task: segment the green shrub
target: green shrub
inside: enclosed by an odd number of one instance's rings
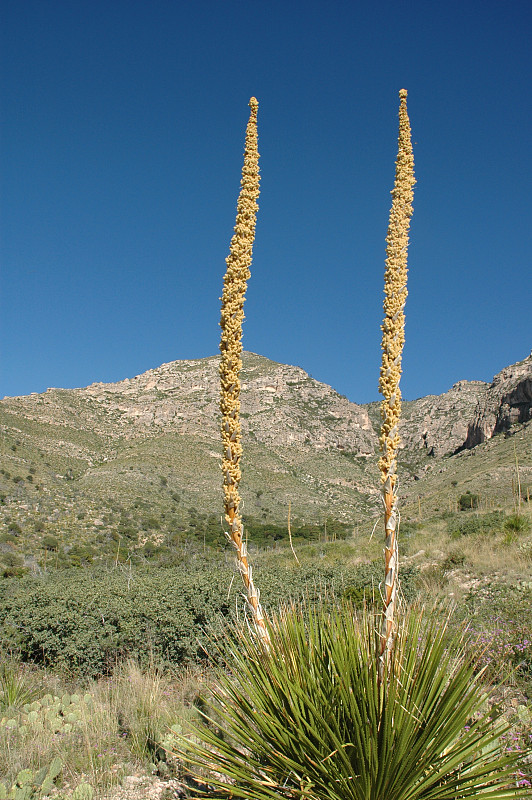
[[[463,566],[465,562],[465,554],[460,550],[453,550],[448,553],[446,558],[442,561],[441,567],[444,573],[450,571],[459,567]]]
[[[92,562],[93,558],[97,551],[87,545],[75,545],[69,550],[68,555],[70,562],[73,566],[80,566],[89,564]]]
[[[351,604],[356,608],[361,608],[365,605],[372,605],[375,601],[375,587],[351,585],[351,586],[346,587],[342,594],[342,600]]]
[[[16,581],[8,579],[0,583],[0,640],[5,648],[19,650],[22,660],[65,667],[77,674],[94,676],[109,673],[116,661],[128,656],[137,657],[142,666],[153,659],[180,664],[205,661],[215,649],[210,641],[224,630],[224,619],[232,615],[236,602],[242,604],[239,583],[231,580],[231,571],[203,559],[190,568],[190,564],[175,565],[159,571],[147,566],[108,568],[92,566],[81,570],[56,570],[40,576],[27,575]],[[330,603],[347,589],[371,595],[383,578],[380,562],[350,568],[338,565],[320,569],[316,564],[298,569],[256,567],[267,602],[264,607],[268,613],[287,601],[307,598],[310,603]],[[407,600],[416,594],[415,569],[404,566],[401,577],[401,589]]]
[[[471,493],[469,490],[466,493],[460,496],[458,501],[459,509],[462,511],[478,508],[480,501],[480,495]]]
[[[504,513],[496,511],[485,514],[480,514],[466,517],[465,519],[455,518],[451,519],[448,523],[448,529],[452,536],[456,538],[463,536],[467,536],[479,534],[497,533],[502,530],[504,522]]]
[[[59,542],[56,537],[49,535],[42,537],[41,543],[41,547],[47,550],[56,551],[59,546]]]
[[[257,563],[254,570],[260,582],[265,600],[263,604],[267,611],[274,611],[287,602],[298,601],[304,598],[310,603],[328,604],[333,603],[347,591],[354,595],[364,595],[369,598],[377,592],[382,579],[382,565],[380,561],[350,567],[341,565],[322,566],[313,564],[296,567],[276,567],[272,570],[266,569]],[[413,600],[417,593],[417,568],[409,565],[403,565],[401,571],[401,593],[407,601]]]
[[[0,569],[4,578],[11,577],[20,577],[27,571],[23,565],[23,557],[16,553],[10,552],[0,554]]]
[[[405,520],[400,522],[399,532],[402,541],[411,538],[416,532],[421,531],[423,527],[422,523]]]
[[[19,650],[22,660],[65,667],[75,673],[94,676],[110,672],[116,660],[127,655],[138,656],[141,663],[148,663],[152,657],[177,663],[205,659],[200,639],[206,641],[211,627],[215,630],[218,618],[229,614],[229,605],[226,601],[227,589],[218,576],[206,573],[192,574],[188,568],[167,570],[157,573],[139,570],[134,573],[91,569],[58,571],[38,577],[26,576],[15,583],[8,580],[3,582],[4,593],[0,601],[0,635],[4,646]]]
[[[131,525],[122,523],[118,526],[117,530],[118,538],[123,537],[130,540],[137,540],[138,536],[138,529],[137,529]]]
[[[22,533],[22,529],[20,525],[18,523],[14,522],[10,522],[8,526],[8,532],[12,534],[13,535],[18,535]]]

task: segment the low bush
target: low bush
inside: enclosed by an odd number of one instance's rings
[[[8,526],[8,532],[9,532],[13,535],[18,535],[22,533],[22,529],[20,525],[16,522],[10,522]]]
[[[208,627],[216,625],[217,617],[229,614],[229,607],[218,576],[175,569],[157,573],[139,570],[134,573],[87,569],[58,571],[41,577],[27,576],[14,583],[8,580],[1,586],[4,590],[0,605],[0,633],[4,646],[18,650],[23,660],[66,668],[74,673],[94,676],[110,672],[114,663],[123,656],[137,656],[141,663],[147,663],[153,655],[159,660],[180,663],[204,657],[200,642]]]
[[[41,546],[43,549],[50,550],[55,552],[59,546],[59,542],[57,538],[51,535],[47,535],[42,538],[41,542]]]
[[[465,555],[461,550],[451,550],[442,562],[441,567],[444,573],[451,571],[464,565],[466,560]]]
[[[451,519],[448,523],[448,529],[451,535],[456,538],[480,534],[497,533],[502,531],[504,523],[504,513],[497,511],[488,513],[468,516],[464,519],[456,518]]]
[[[468,491],[460,496],[458,500],[458,505],[460,510],[463,511],[478,508],[480,501],[480,495],[472,493],[468,490]]]
[[[157,661],[183,664],[208,661],[209,642],[224,630],[226,619],[234,613],[235,606],[242,607],[240,583],[231,580],[231,571],[197,560],[192,570],[190,564],[159,570],[148,567],[106,569],[93,566],[77,570],[58,570],[39,576],[27,575],[16,580],[7,579],[0,584],[0,641],[5,648],[18,652],[22,660],[65,668],[79,675],[95,676],[109,673],[116,662],[130,656],[138,659],[141,665],[147,665],[154,657]],[[268,570],[257,568],[258,582],[268,600],[266,611],[274,610],[287,601],[306,598],[311,604],[342,596],[344,591],[368,596],[377,593],[382,574],[379,562],[353,567],[333,566],[321,569],[316,566]],[[401,586],[406,599],[411,599],[416,592],[415,569],[406,567],[402,569]]]

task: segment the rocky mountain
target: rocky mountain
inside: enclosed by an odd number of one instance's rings
[[[439,457],[452,455],[466,449],[470,449],[519,423],[525,423],[532,419],[532,355],[523,361],[506,368],[494,378],[491,384],[478,381],[459,381],[447,392],[438,396],[429,396],[405,404],[401,429],[404,450],[423,450],[430,456]]]
[[[67,390],[49,389],[44,394],[15,398],[3,398],[2,409],[31,420],[54,425],[59,429],[71,427],[95,433],[112,441],[143,439],[170,432],[218,441],[218,403],[219,391],[218,356],[194,361],[170,362],[136,377],[112,384],[97,383],[82,389]],[[302,369],[276,363],[251,353],[244,353],[242,379],[242,423],[244,435],[249,436],[264,444],[279,447],[308,443],[317,450],[334,447],[368,455],[373,452],[375,444],[374,432],[366,410],[340,396],[330,387],[313,380]]]
[[[48,389],[45,393],[0,400],[3,449],[0,484],[5,526],[61,531],[74,539],[130,524],[136,508],[140,528],[147,536],[187,525],[196,514],[220,518],[220,450],[218,428],[218,357],[189,361],[176,361],[114,384],[95,384],[78,390]],[[378,508],[377,448],[380,421],[378,403],[357,406],[297,367],[279,364],[252,353],[244,354],[242,378],[242,423],[245,446],[242,490],[245,514],[265,524],[285,520],[289,502],[296,520],[318,524],[328,517],[351,523],[370,517]],[[447,393],[404,403],[402,424],[401,477],[403,497],[419,497],[422,483],[430,473],[448,473],[460,454],[478,452],[480,445],[505,438],[498,434],[521,431],[526,452],[531,437],[532,401],[532,356],[503,370],[490,384],[477,381],[459,381]],[[532,465],[525,455],[522,470]]]

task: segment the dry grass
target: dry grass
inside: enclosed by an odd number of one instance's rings
[[[201,686],[205,686],[205,678],[200,672],[184,671],[175,674],[163,673],[154,666],[143,672],[134,661],[128,661],[119,667],[112,678],[88,683],[77,690],[89,703],[79,702],[78,722],[70,729],[63,723],[54,731],[47,725],[45,713],[39,713],[29,724],[23,708],[13,705],[0,714],[0,719],[13,719],[16,723],[0,725],[0,781],[10,786],[21,769],[39,769],[50,764],[54,757],[59,757],[63,765],[61,781],[66,793],[83,781],[89,782],[100,795],[127,775],[139,771],[152,771],[160,761],[163,769],[166,756],[163,746],[171,726],[180,726],[191,720],[196,713],[193,703]],[[24,682],[40,697],[61,697],[72,691],[72,684],[43,669],[24,673]]]

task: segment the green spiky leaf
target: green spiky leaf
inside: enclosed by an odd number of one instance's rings
[[[265,653],[259,641],[248,638],[235,647],[229,673],[222,674],[203,724],[195,727],[187,737],[182,737],[179,755],[186,764],[224,796],[263,800],[282,797],[321,800],[460,800],[476,797],[500,800],[525,796],[525,790],[516,787],[517,753],[505,752],[498,739],[509,727],[492,718],[475,664],[466,654],[462,640],[449,641],[447,629],[430,616],[425,619],[418,609],[406,615],[397,639],[386,685],[378,683],[376,622],[367,615],[358,620],[345,608],[327,614],[324,610],[287,611],[272,622],[272,647]]]

